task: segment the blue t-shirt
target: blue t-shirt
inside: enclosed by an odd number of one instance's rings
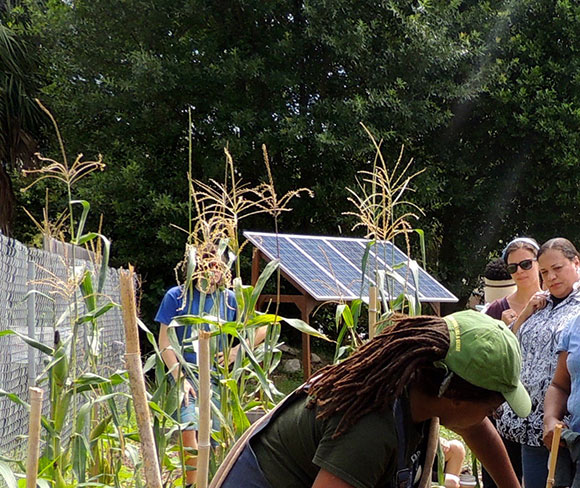
[[[179,286],[175,286],[167,291],[161,303],[154,320],[162,324],[169,325],[174,317],[184,315],[191,315],[200,316],[200,303],[203,294],[196,289],[189,293],[184,307],[184,296],[183,287]],[[230,290],[223,291],[203,295],[203,312],[228,321],[234,321],[236,318],[236,305],[235,294]],[[179,326],[175,328],[176,333],[179,343],[183,344],[184,339],[190,339],[196,326]],[[184,358],[188,363],[196,364],[197,360],[196,353],[192,351],[185,351]],[[209,324],[202,324],[205,331],[210,329]],[[218,313],[218,304],[219,306],[219,316]]]
[[[580,432],[580,315],[570,321],[562,333],[558,347],[558,352],[567,352],[567,366],[571,381],[571,389],[567,404],[567,408],[570,415],[570,428],[575,432]]]

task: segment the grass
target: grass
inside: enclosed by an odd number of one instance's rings
[[[283,393],[287,395],[304,383],[304,379],[302,370],[292,373],[284,372],[282,365],[273,373],[272,378],[277,388]],[[321,357],[322,363],[312,363],[312,375],[321,368],[332,363],[334,353],[333,349],[328,347],[328,343],[321,341],[311,341],[312,352]],[[284,353],[282,357],[282,362],[288,359],[294,359],[296,356]],[[292,346],[300,351],[301,345],[291,343]],[[297,359],[301,359],[300,355]]]

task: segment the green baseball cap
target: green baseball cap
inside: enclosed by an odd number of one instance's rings
[[[514,412],[520,417],[527,417],[531,410],[531,401],[527,391],[519,379],[521,368],[521,355],[519,343],[516,337],[506,326],[503,322],[494,319],[485,314],[471,310],[457,312],[443,318],[448,326],[450,337],[450,348],[443,362],[451,371],[472,384],[476,386],[501,393]]]

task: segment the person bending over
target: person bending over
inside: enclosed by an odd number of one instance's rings
[[[333,488],[412,487],[422,476],[420,464],[425,452],[426,432],[431,418],[439,417],[441,423],[461,435],[501,488],[515,488],[519,485],[499,436],[487,418],[502,402],[507,401],[518,415],[526,416],[530,410],[530,398],[520,382],[520,352],[517,340],[504,323],[474,311],[463,311],[444,318],[425,316],[395,318],[393,324],[341,363],[327,367],[291,395],[238,441],[216,474],[210,486],[214,488],[252,487],[257,488]]]

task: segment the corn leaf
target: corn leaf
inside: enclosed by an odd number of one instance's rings
[[[77,230],[77,236],[72,241],[73,244],[80,245],[79,239],[83,232],[87,217],[90,210],[90,203],[85,200],[71,200],[69,204],[74,205],[79,204],[83,207]]]
[[[232,393],[229,397],[231,412],[232,412],[236,435],[239,436],[249,428],[250,423],[244,411],[240,401],[240,397],[237,382],[233,379],[229,379],[224,382],[226,386]]]
[[[25,342],[32,347],[48,355],[52,356],[54,353],[54,349],[30,337],[13,330],[9,329],[8,330],[0,331],[0,337],[11,335],[15,335],[21,338]]]
[[[154,350],[156,355],[161,356],[161,351],[159,350],[156,337],[154,335],[143,322],[139,319],[137,319],[137,322],[140,329],[145,333],[147,338],[149,342],[152,346]]]
[[[93,240],[99,236],[99,234],[95,232],[90,232],[79,237],[77,242],[75,244],[79,245],[79,246],[83,245],[92,240]]]
[[[0,461],[0,476],[6,484],[8,488],[18,488],[16,478],[10,467],[7,463]]]
[[[96,309],[97,305],[97,298],[94,291],[92,280],[92,276],[89,270],[86,270],[80,285],[82,292],[84,301],[88,311],[92,312]]]
[[[52,488],[52,486],[49,480],[40,478],[37,478],[37,485],[41,487],[39,488]]]
[[[187,325],[202,324],[209,324],[213,325],[217,328],[219,328],[223,322],[220,322],[215,316],[205,315],[202,317],[195,315],[180,315],[173,318],[171,322],[168,326],[170,328]]]
[[[279,261],[280,260],[276,259],[271,261],[267,264],[262,272],[259,277],[253,289],[250,301],[247,305],[248,310],[255,310],[257,303],[259,297],[266,283],[273,273],[275,272],[279,265]]]
[[[91,309],[94,310],[90,313],[80,316],[77,323],[83,323],[91,321],[96,319],[104,314],[114,307],[120,306],[112,302],[108,302],[97,309]]]
[[[301,332],[305,333],[318,338],[331,342],[334,342],[324,334],[318,331],[309,325],[305,322],[299,319],[295,319],[287,318],[280,317],[281,320],[285,322]]]
[[[424,231],[421,229],[414,229],[414,231],[418,234],[420,243],[421,255],[423,266],[424,268],[426,265],[426,255],[425,236]]]
[[[85,436],[79,433],[75,433],[72,437],[72,443],[71,447],[72,455],[72,466],[75,476],[79,483],[79,485],[86,482],[87,460],[92,460],[92,455],[89,443]]]
[[[411,272],[411,276],[413,280],[414,294],[412,297],[413,307],[412,305],[413,310],[411,314],[414,315],[421,315],[421,305],[419,291],[419,266],[417,261],[411,259],[409,262],[409,268]]]
[[[361,264],[361,271],[362,273],[361,282],[360,297],[364,296],[366,274],[366,271],[368,259],[372,247],[376,242],[375,240],[371,240],[366,244]]]
[[[108,270],[110,251],[110,242],[103,234],[98,234],[101,239],[103,247],[102,252],[101,265],[99,273],[97,289],[97,293],[102,293],[106,279],[107,274]]]
[[[247,357],[252,365],[253,370],[265,393],[271,401],[274,401],[273,394],[272,389],[271,391],[270,383],[266,376],[265,372],[259,364],[254,355],[252,350],[244,338],[241,337],[239,338],[241,347],[243,348],[245,352]]]

